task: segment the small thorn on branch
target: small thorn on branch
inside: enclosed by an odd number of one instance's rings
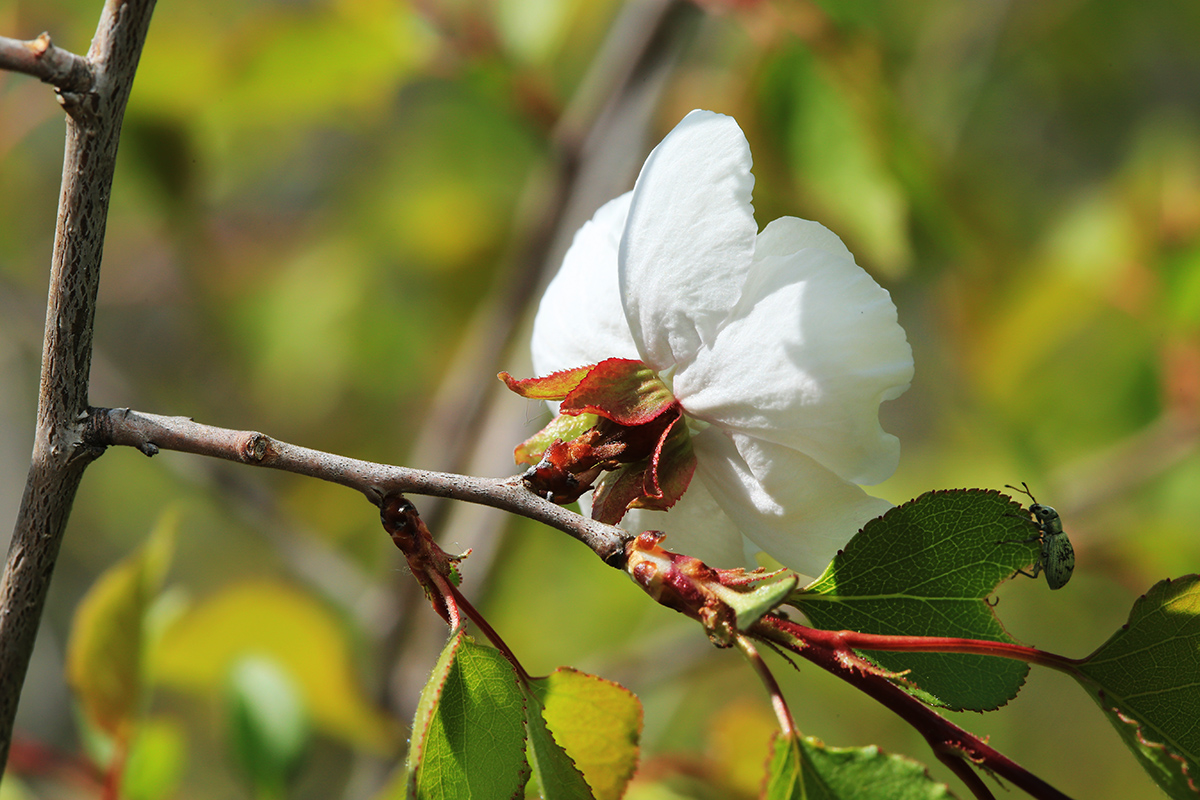
[[[48,32],[43,32],[36,38],[24,43],[27,48],[33,53],[35,58],[40,58],[48,51],[52,44]]]

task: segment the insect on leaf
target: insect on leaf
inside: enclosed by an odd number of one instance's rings
[[[1001,541],[1026,538],[1037,530],[1019,504],[993,490],[967,489],[928,492],[869,522],[834,559],[823,575],[806,589],[792,595],[791,600],[817,627],[877,634],[962,637],[1014,643],[985,599],[993,592],[997,584],[1031,561],[1036,546],[1020,547]],[[925,700],[956,710],[991,710],[1013,698],[1023,683],[1029,667],[1021,662],[978,655],[871,652],[869,656],[887,670],[908,673],[905,678],[918,686]]]

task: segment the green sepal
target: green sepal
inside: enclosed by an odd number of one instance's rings
[[[557,440],[571,441],[577,438],[596,425],[600,417],[593,414],[570,415],[562,414],[553,419],[542,429],[517,447],[514,452],[515,463],[532,465],[538,463],[546,449]]]
[[[741,631],[747,630],[763,616],[783,603],[796,587],[799,581],[799,576],[789,570],[781,570],[759,576],[749,576],[746,586],[755,586],[748,590],[741,587],[735,588],[729,585],[709,585],[723,601],[733,608],[736,614],[736,628]]]

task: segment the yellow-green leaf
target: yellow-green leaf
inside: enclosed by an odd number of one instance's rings
[[[368,701],[352,662],[347,634],[331,610],[313,597],[283,583],[261,580],[230,586],[191,609],[165,632],[154,656],[155,680],[177,688],[212,693],[220,691],[234,661],[247,654],[262,654],[276,661],[295,679],[305,699],[314,727],[348,742],[390,755],[399,744],[399,726]]]
[[[636,696],[618,684],[563,666],[545,678],[534,679],[530,686],[543,704],[543,718],[558,744],[564,749],[584,776],[597,800],[619,800],[637,765],[642,719],[642,707]]]
[[[146,644],[145,620],[148,608],[160,589],[171,559],[177,522],[177,513],[166,513],[145,544],[128,557],[105,571],[85,596],[76,610],[67,646],[66,659],[67,678],[91,724],[115,738],[126,740],[142,707],[145,671],[143,661]]]

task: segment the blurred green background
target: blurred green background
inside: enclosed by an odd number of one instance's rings
[[[645,152],[692,107],[734,114],[752,143],[759,225],[785,213],[819,220],[835,230],[895,299],[917,361],[913,389],[883,409],[884,426],[903,440],[900,470],[875,492],[896,503],[932,488],[1028,485],[1062,514],[1079,556],[1072,584],[1051,596],[1041,580],[1003,584],[997,612],[1018,639],[1074,657],[1086,655],[1122,624],[1133,600],[1158,580],[1200,570],[1200,46],[1200,5],[1191,0],[1009,0],[616,2],[612,0],[216,0],[159,4],[128,108],[112,199],[97,322],[91,401],[266,432],[288,441],[372,460],[493,475],[512,473],[511,448],[545,421],[541,407],[497,391],[496,370],[526,374],[529,309],[572,231],[602,202],[629,187]],[[179,798],[249,796],[228,745],[226,712],[230,666],[242,651],[266,651],[285,667],[308,710],[314,736],[289,797],[371,797],[400,753],[415,697],[445,635],[367,503],[342,488],[166,452],[151,460],[132,450],[112,450],[88,470],[73,513],[17,724],[23,739],[68,754],[83,749],[62,670],[73,610],[100,573],[145,539],[168,511],[179,521],[163,616],[179,620],[151,660],[157,687],[148,711]],[[735,797],[756,791],[772,719],[760,686],[735,654],[713,650],[694,625],[642,597],[629,581],[561,534],[489,512],[415,501],[452,553],[473,546],[463,585],[535,675],[566,663],[625,683],[646,705],[643,774],[631,797]],[[0,520],[14,520],[31,448],[47,276],[62,159],[63,118],[50,89],[25,76],[0,74]],[[1157,791],[1070,680],[1035,669],[1019,698],[997,714],[962,716],[961,723],[1075,798],[1148,797]],[[837,746],[876,743],[944,770],[900,721],[828,677],[775,662],[801,729]],[[0,33],[28,39],[47,29],[60,47],[86,51],[102,5],[96,0],[0,0]],[[24,782],[34,797],[95,796],[95,791],[57,766]]]

